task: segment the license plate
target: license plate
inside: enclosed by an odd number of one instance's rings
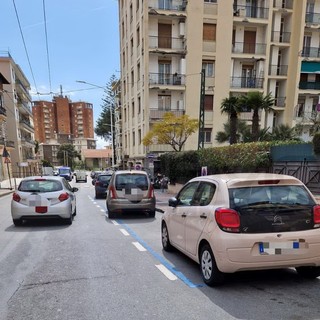
[[[46,213],[48,211],[48,207],[46,206],[36,206],[35,209],[36,213]]]
[[[260,254],[265,255],[276,255],[287,254],[298,253],[299,249],[303,249],[307,247],[305,240],[301,239],[297,240],[282,242],[260,242],[259,245],[259,250]]]

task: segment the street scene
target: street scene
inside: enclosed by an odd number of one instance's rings
[[[1,267],[0,306],[1,319],[138,319],[205,319],[209,317],[217,319],[319,319],[318,298],[319,286],[318,281],[303,280],[291,269],[249,272],[232,275],[222,287],[212,288],[205,285],[201,278],[198,265],[182,254],[163,252],[161,244],[160,221],[162,213],[157,212],[155,218],[149,218],[142,214],[128,214],[116,220],[108,219],[104,199],[95,200],[94,189],[89,178],[87,183],[73,181],[72,185],[77,186],[77,213],[71,226],[67,226],[59,222],[29,222],[18,228],[13,225],[10,213],[11,194],[0,196],[0,236],[1,248],[0,263]],[[163,210],[167,208],[168,198],[173,195],[156,190],[157,207]]]
[[[320,116],[320,0],[93,0],[87,1],[1,0],[0,47],[0,320],[209,320],[320,320]]]

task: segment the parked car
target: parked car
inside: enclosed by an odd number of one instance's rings
[[[77,182],[82,181],[87,182],[87,175],[86,171],[80,170],[79,170],[74,173],[74,174],[76,181]]]
[[[76,214],[76,198],[75,193],[79,189],[71,186],[63,177],[55,176],[50,176],[44,177],[38,176],[34,176],[22,179],[17,189],[13,194],[11,204],[11,211],[13,222],[17,226],[21,226],[24,220],[47,219],[57,218],[62,219],[68,224],[72,225],[73,217]]]
[[[119,170],[115,171],[110,181],[107,196],[106,204],[108,212],[108,217],[111,219],[117,217],[123,213],[140,212],[146,213],[151,217],[155,217],[155,210],[156,198],[155,198],[153,186],[150,180],[147,172],[138,170]]]
[[[112,176],[113,172],[104,172],[106,173],[101,173],[96,176],[92,181],[92,183],[95,187],[95,197],[96,199],[101,198],[106,198],[106,194],[109,183]]]
[[[162,218],[161,227],[163,249],[169,251],[174,247],[188,256],[199,264],[203,280],[207,284],[212,286],[222,283],[226,274],[241,271],[294,267],[300,276],[308,278],[315,278],[320,276],[320,207],[309,190],[300,180],[288,175],[257,173],[240,173],[203,176],[192,179],[180,190],[177,196],[169,199],[169,207],[165,212]]]

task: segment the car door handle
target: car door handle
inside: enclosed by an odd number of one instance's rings
[[[205,219],[207,218],[207,215],[204,213],[203,212],[200,216],[200,218]]]
[[[181,216],[181,217],[185,218],[187,216],[184,212]]]

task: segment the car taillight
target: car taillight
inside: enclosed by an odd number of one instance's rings
[[[229,232],[239,232],[240,228],[240,219],[239,214],[235,210],[227,208],[217,208],[215,212],[215,218],[217,223],[222,230]]]
[[[148,198],[153,198],[154,196],[154,189],[153,185],[150,185],[148,193],[147,197],[148,195]]]
[[[69,198],[69,194],[67,193],[64,193],[60,194],[58,198],[60,202],[67,200]]]
[[[19,195],[20,194],[14,193],[13,192],[12,200],[18,202],[20,202],[21,198]]]
[[[117,197],[116,191],[114,186],[110,186],[109,188],[110,194],[112,199],[116,199]]]
[[[313,214],[314,224],[320,224],[320,205],[317,205],[313,207]]]

